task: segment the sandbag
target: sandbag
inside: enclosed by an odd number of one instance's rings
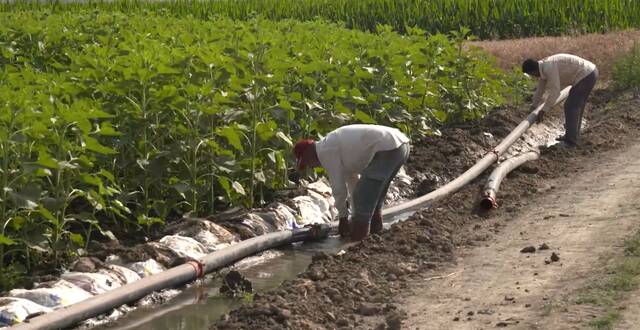
[[[114,264],[107,264],[103,268],[99,270],[99,273],[105,274],[117,278],[120,284],[123,285],[129,284],[141,279],[141,276],[136,272],[126,267]]]
[[[166,269],[162,265],[153,259],[147,259],[149,260],[139,262],[131,263],[126,266],[133,271],[142,278],[163,272]]]
[[[38,304],[27,299],[8,297],[0,297],[0,327],[11,326],[22,322],[31,315],[51,312],[52,309]]]
[[[158,243],[167,247],[174,251],[178,256],[191,259],[200,259],[206,255],[208,251],[202,244],[192,238],[176,235],[169,235],[160,239]]]
[[[94,295],[103,294],[101,293],[107,292],[122,285],[118,278],[110,274],[106,274],[98,272],[97,273],[75,272],[68,272],[61,275],[62,279],[74,284],[86,291]]]
[[[9,292],[9,297],[21,298],[30,300],[40,305],[54,309],[77,303],[92,297],[92,294],[73,284],[65,280],[62,279],[54,282],[48,282],[40,284],[37,288],[31,290],[21,289],[14,289]]]

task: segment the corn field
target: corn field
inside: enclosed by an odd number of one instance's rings
[[[111,1],[87,1],[69,2],[55,1],[42,3],[38,1],[6,3],[0,5],[1,11],[14,11],[47,8],[52,11],[72,11],[85,9],[114,10],[130,13],[156,11],[178,16],[187,16],[202,19],[212,19],[219,16],[243,20],[258,16],[276,20],[286,19],[307,20],[322,19],[335,22],[342,22],[346,27],[376,32],[380,25],[387,25],[404,34],[411,28],[418,28],[431,33],[446,33],[459,30],[463,26],[469,28],[472,34],[481,38],[505,38],[591,32],[603,32],[640,26],[640,1],[632,0],[431,0],[259,0],[173,1],[123,0]]]

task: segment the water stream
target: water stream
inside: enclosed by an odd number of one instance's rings
[[[94,329],[131,330],[174,329],[178,330],[205,329],[220,319],[222,315],[246,302],[245,298],[228,298],[219,295],[220,279],[216,277],[207,279],[201,284],[193,285],[163,305],[141,307],[124,317],[109,324],[94,328]],[[254,292],[263,292],[276,287],[285,280],[294,278],[298,274],[306,269],[309,264],[314,253],[322,251],[333,255],[349,245],[345,241],[333,236],[322,241],[297,244],[281,249],[268,251],[259,255],[243,260],[232,267],[238,270],[248,279],[252,282]]]
[[[219,320],[222,315],[248,301],[243,298],[230,298],[219,295],[220,279],[217,277],[209,277],[203,282],[189,287],[163,305],[148,306],[139,308],[131,312],[124,317],[105,325],[92,328],[103,330],[154,330],[158,329],[193,330],[207,329],[213,323]],[[284,280],[293,279],[307,268],[314,254],[321,251],[330,254],[335,254],[353,244],[340,238],[336,235],[320,241],[297,243],[284,248],[266,251],[259,255],[243,259],[231,267],[237,270],[252,282],[254,292],[263,292],[279,286]],[[387,228],[392,224],[406,219],[413,213],[411,212],[388,219],[383,226]]]

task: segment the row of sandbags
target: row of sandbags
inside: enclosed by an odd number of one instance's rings
[[[96,258],[82,257],[67,271],[62,273],[59,280],[36,284],[33,289],[15,289],[10,291],[8,297],[0,297],[0,328],[22,322],[28,318],[79,302],[94,296],[136,281],[141,278],[155,274],[192,259],[200,259],[207,254],[231,245],[241,240],[271,232],[298,228],[310,224],[333,221],[337,213],[334,207],[330,188],[324,179],[307,185],[307,194],[295,197],[283,203],[274,203],[267,207],[249,212],[245,211],[227,212],[210,219],[190,218],[168,226],[167,230],[170,234],[158,240],[123,249],[108,257],[103,261]],[[114,319],[127,312],[128,307],[120,307],[107,318]],[[390,188],[390,199],[398,198],[401,188]],[[411,182],[405,175],[399,175],[400,185],[408,186]]]

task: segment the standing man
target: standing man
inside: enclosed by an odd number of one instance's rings
[[[323,167],[328,174],[336,207],[339,213],[339,231],[342,237],[350,235],[353,241],[363,240],[369,233],[379,233],[382,229],[382,207],[391,181],[408,158],[410,150],[408,137],[395,128],[377,125],[356,125],[344,126],[333,131],[317,142],[313,140],[301,140],[293,147],[299,171],[307,167]],[[347,201],[349,196],[353,212],[350,226],[348,221],[349,211]]]
[[[576,147],[578,142],[584,108],[598,77],[598,70],[594,64],[577,56],[566,54],[556,54],[538,61],[531,59],[525,60],[522,66],[523,72],[540,79],[533,99],[532,110],[543,104],[545,105],[539,115],[538,121],[542,120],[544,113],[552,107],[565,87],[572,86],[564,105],[565,119],[565,135],[558,138],[566,147]],[[546,91],[547,95],[543,100],[543,95]]]

